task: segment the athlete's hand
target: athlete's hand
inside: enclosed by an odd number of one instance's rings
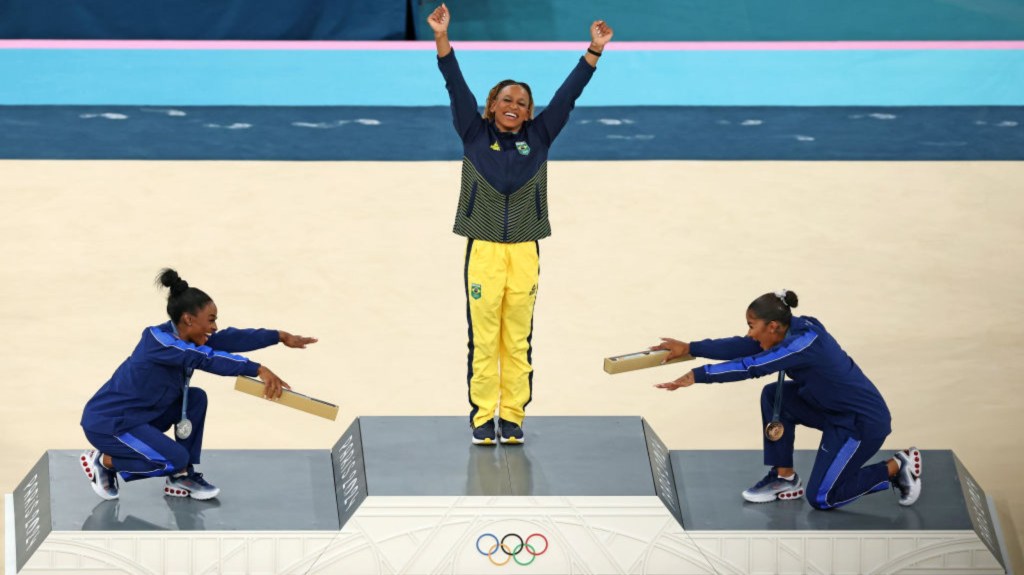
[[[447,34],[448,28],[450,21],[450,13],[445,4],[442,4],[437,8],[428,16],[427,21],[428,24],[436,35]]]
[[[611,39],[613,35],[613,30],[604,20],[597,20],[599,21],[594,21],[590,27],[591,43],[594,47],[596,51],[600,52]]]
[[[279,330],[279,342],[290,348],[296,348],[305,349],[306,345],[318,342],[317,338],[295,335]]]
[[[672,391],[681,387],[688,387],[695,383],[693,371],[691,371],[681,377],[671,382],[656,384],[654,387],[667,390]]]
[[[690,347],[689,343],[669,338],[661,337],[662,343],[648,348],[652,351],[665,350],[669,352],[662,363],[665,363],[673,359],[690,354]]]
[[[265,386],[263,397],[267,399],[274,400],[279,399],[284,389],[291,389],[289,385],[282,380],[275,374],[265,366],[261,365],[258,371],[258,377],[264,382]]]

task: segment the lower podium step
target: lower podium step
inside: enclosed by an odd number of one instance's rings
[[[710,563],[721,573],[1005,573],[1006,556],[993,505],[951,450],[923,450],[922,495],[912,507],[901,507],[895,492],[880,492],[864,497],[844,507],[828,511],[814,510],[804,499],[760,504],[745,502],[739,494],[762,477],[766,470],[760,451],[672,451],[671,460],[682,511],[681,521],[692,541],[700,547]],[[808,477],[814,461],[815,451],[797,451],[793,465],[803,477]],[[880,454],[878,461],[889,456]]]
[[[330,450],[208,450],[199,469],[222,490],[218,498],[206,502],[162,496],[162,478],[123,483],[120,500],[103,502],[92,491],[78,467],[78,451],[48,451],[6,501],[6,573],[170,574],[303,574],[582,573],[595,574],[846,573],[1005,573],[1002,535],[991,502],[951,451],[926,451],[924,494],[914,507],[901,508],[890,493],[875,494],[838,511],[813,511],[804,500],[755,505],[743,502],[738,493],[763,472],[758,451],[668,451],[648,424],[640,417],[531,417],[526,421],[526,445],[486,447],[471,445],[466,417],[358,417]],[[814,452],[799,452],[797,470],[808,473]]]

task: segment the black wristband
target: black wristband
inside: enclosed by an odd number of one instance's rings
[[[598,52],[588,47],[587,52],[592,55],[599,58],[602,54],[602,52]]]

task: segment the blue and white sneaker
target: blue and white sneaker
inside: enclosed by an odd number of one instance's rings
[[[81,454],[80,459],[81,468],[90,481],[91,487],[99,496],[105,500],[114,500],[119,498],[119,492],[116,472],[106,468],[102,465],[102,453],[97,450],[94,449],[85,451]]]
[[[520,425],[504,419],[499,419],[499,430],[500,442],[503,444],[521,444],[525,442],[524,432]]]
[[[478,445],[496,445],[496,440],[495,425],[493,419],[473,429],[472,436],[472,443]]]
[[[900,494],[899,504],[903,506],[910,506],[919,498],[921,491],[921,485],[922,459],[920,451],[914,446],[905,451],[898,452],[893,456],[900,464],[900,469],[894,479],[893,484]]]
[[[190,497],[197,500],[207,500],[216,497],[220,491],[217,487],[211,484],[204,479],[202,474],[191,470],[188,474],[179,476],[171,476],[166,478],[164,490],[164,494],[175,497]]]
[[[779,478],[776,468],[772,468],[764,478],[750,488],[742,492],[742,496],[746,501],[756,503],[765,503],[780,500],[789,500],[801,498],[804,494],[804,489],[797,473],[790,480]]]

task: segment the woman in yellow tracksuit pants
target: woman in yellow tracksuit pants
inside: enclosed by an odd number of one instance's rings
[[[451,12],[442,4],[427,19],[434,32],[439,66],[449,92],[454,126],[464,145],[461,192],[453,231],[468,238],[465,261],[465,283],[469,329],[468,380],[472,442],[492,446],[498,437],[502,443],[522,443],[525,439],[521,425],[533,391],[532,345],[533,313],[539,283],[539,240],[551,234],[547,205],[546,170],[549,147],[567,122],[576,101],[593,74],[599,57],[614,31],[603,21],[596,21],[590,26],[591,44],[542,113],[533,118],[534,102],[528,84],[504,79],[490,90],[482,118],[478,112],[477,102],[464,80],[447,35]],[[497,410],[500,425],[495,430],[494,415]]]

